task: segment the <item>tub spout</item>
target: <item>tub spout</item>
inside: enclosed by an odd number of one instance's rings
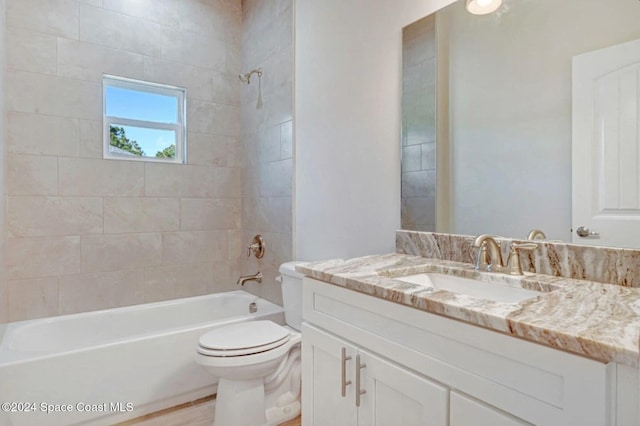
[[[244,286],[244,284],[248,281],[256,281],[261,284],[263,277],[263,276],[262,272],[259,272],[253,275],[242,276],[238,279],[236,284],[239,285]]]

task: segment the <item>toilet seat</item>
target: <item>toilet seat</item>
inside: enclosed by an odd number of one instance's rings
[[[264,320],[258,321],[244,322],[222,326],[207,333],[200,337],[197,352],[203,355],[213,357],[234,357],[245,356],[262,353],[279,347],[285,344],[291,337],[291,333],[288,329],[276,324],[271,321]]]

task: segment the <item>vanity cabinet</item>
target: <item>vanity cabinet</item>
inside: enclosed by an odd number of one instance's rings
[[[312,398],[303,410],[305,414],[304,425],[359,425],[366,426],[413,425],[446,426],[448,416],[447,411],[448,389],[363,349],[305,323],[303,327],[303,357],[305,361],[304,380],[307,394]]]
[[[639,425],[638,402],[638,369],[611,363],[607,364],[547,347],[483,328],[305,277],[303,292],[303,369],[302,418],[304,426],[393,425],[509,426],[514,425],[576,426]],[[356,402],[358,371],[360,375],[360,406]],[[343,372],[346,386],[342,397]],[[358,370],[357,362],[367,365]]]

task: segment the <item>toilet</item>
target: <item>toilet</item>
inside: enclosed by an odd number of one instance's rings
[[[302,319],[302,275],[295,271],[295,265],[301,262],[288,262],[280,266],[284,313],[286,325],[282,326],[266,320],[237,323],[219,327],[200,336],[195,360],[214,376],[218,377],[218,388],[213,426],[266,426],[276,425],[296,417],[300,414],[301,366],[300,332]]]

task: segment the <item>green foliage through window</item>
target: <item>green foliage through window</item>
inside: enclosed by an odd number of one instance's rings
[[[121,150],[136,156],[144,156],[145,154],[142,149],[134,139],[133,141],[126,137],[126,133],[123,127],[116,126],[110,125],[110,145]],[[175,155],[175,149],[174,152]]]

